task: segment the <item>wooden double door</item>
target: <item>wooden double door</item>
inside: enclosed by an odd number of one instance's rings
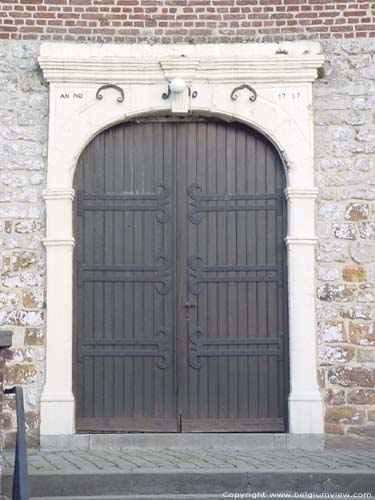
[[[76,201],[75,233],[74,360],[74,385],[77,431],[217,431],[282,432],[286,430],[288,380],[287,291],[285,247],[286,220],[283,166],[275,149],[263,136],[241,125],[207,121],[164,121],[122,124],[104,131],[90,143],[80,158],[75,177]]]

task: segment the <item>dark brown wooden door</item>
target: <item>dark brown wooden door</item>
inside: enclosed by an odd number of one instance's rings
[[[121,124],[98,135],[80,157],[75,178],[76,199],[75,302],[74,328],[75,336],[75,391],[77,407],[77,430],[82,431],[247,431],[260,432],[286,430],[288,380],[287,345],[287,294],[285,245],[286,223],[283,168],[277,152],[265,138],[243,126],[206,121],[194,122],[157,121]]]

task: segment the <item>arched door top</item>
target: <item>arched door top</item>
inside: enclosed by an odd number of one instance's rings
[[[311,108],[311,85],[323,60],[318,43],[297,42],[284,47],[287,54],[277,55],[278,46],[271,44],[256,44],[200,46],[162,46],[141,50],[137,59],[133,58],[134,46],[91,46],[62,44],[57,52],[52,44],[42,44],[40,61],[46,80],[50,82],[50,102],[47,186],[44,195],[46,203],[47,233],[45,243],[47,250],[47,337],[46,378],[41,407],[41,434],[72,434],[75,429],[71,371],[72,363],[72,253],[74,243],[72,221],[73,178],[78,158],[85,147],[100,130],[137,116],[162,113],[172,109],[172,101],[161,99],[169,80],[177,75],[185,78],[198,94],[188,103],[189,111],[242,122],[264,133],[278,148],[288,163],[287,184],[288,208],[288,246],[290,365],[289,430],[295,433],[320,433],[323,428],[321,396],[317,385],[315,351],[314,248],[315,238],[314,205],[317,191],[314,185],[313,154],[313,128]],[[126,99],[120,104],[110,90],[101,101],[95,98],[98,87],[109,81],[123,87]],[[245,92],[236,100],[231,99],[232,90],[247,81],[257,90],[256,102],[250,102]],[[145,73],[146,66],[151,70]]]

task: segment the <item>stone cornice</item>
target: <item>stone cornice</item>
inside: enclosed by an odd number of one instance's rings
[[[285,189],[285,193],[287,200],[296,199],[316,199],[319,193],[319,189],[315,187],[298,187],[294,188],[287,188]]]
[[[100,81],[110,83],[137,84],[162,83],[175,77],[181,77],[189,81],[211,83],[232,83],[248,81],[253,83],[292,82],[302,82],[313,81],[317,75],[317,68],[323,64],[324,56],[320,54],[320,45],[314,42],[298,42],[279,44],[249,44],[207,45],[142,46],[126,45],[106,45],[60,44],[44,42],[41,47],[39,62],[47,81],[58,83],[96,83]]]
[[[45,201],[52,200],[73,200],[75,195],[75,191],[73,190],[74,189],[70,190],[46,189],[48,190],[43,190],[42,195],[42,196]]]
[[[45,247],[74,247],[75,245],[75,239],[73,238],[46,238],[42,240]]]

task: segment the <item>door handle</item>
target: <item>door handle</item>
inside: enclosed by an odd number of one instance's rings
[[[188,302],[186,302],[184,308],[185,306],[186,314],[186,320],[188,320],[190,319],[190,315],[189,315],[191,307],[192,308],[196,308],[197,306],[196,304],[192,304]]]
[[[196,304],[192,304],[188,302],[187,303],[186,301],[185,306],[187,312],[191,309],[189,308],[194,308],[198,306]]]

